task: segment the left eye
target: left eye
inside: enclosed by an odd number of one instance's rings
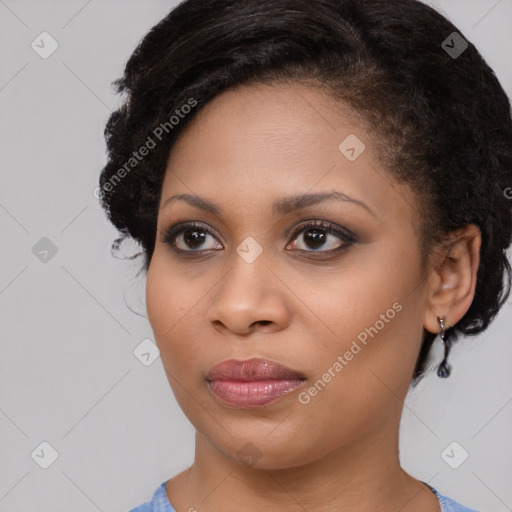
[[[287,246],[287,248],[292,245],[297,249],[301,251],[312,252],[323,254],[337,252],[351,245],[355,242],[355,236],[334,227],[331,224],[324,221],[317,221],[301,227],[294,234],[294,240],[302,238],[302,243],[307,249],[302,249],[297,246],[299,242],[295,242]],[[332,240],[329,248],[319,251],[318,248],[325,245],[330,236],[342,241],[334,246]],[[308,248],[314,251],[307,251]]]
[[[351,246],[355,241],[355,236],[347,230],[343,231],[324,221],[314,221],[300,227],[294,232],[292,242],[286,246],[287,250],[290,247],[302,252],[310,252],[322,254],[332,254]],[[173,250],[178,253],[190,253],[217,250],[222,249],[222,245],[217,242],[212,243],[210,247],[203,247],[208,236],[210,236],[216,241],[216,237],[209,227],[198,223],[190,223],[172,226],[165,234],[162,239],[162,242],[170,245]],[[333,240],[328,244],[328,248],[324,250],[318,250],[319,247],[325,246],[329,238],[337,238],[339,242],[336,244]],[[300,238],[302,238],[302,244],[298,243]],[[298,247],[300,245],[306,248]]]

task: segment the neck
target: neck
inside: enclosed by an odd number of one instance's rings
[[[363,436],[305,464],[287,468],[271,469],[244,466],[240,461],[219,451],[200,433],[196,433],[196,449],[194,464],[169,482],[167,492],[171,502],[177,510],[190,510],[234,512],[242,509],[247,512],[256,512],[269,507],[282,512],[309,510],[324,512],[335,510],[357,512],[367,512],[377,510],[400,510],[404,512],[439,512],[440,508],[437,498],[426,486],[406,473],[400,466],[398,452],[398,419],[388,425],[380,425]]]

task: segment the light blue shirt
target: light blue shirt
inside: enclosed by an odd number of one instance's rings
[[[127,512],[176,512],[175,510],[169,501],[166,492],[166,487],[167,481],[165,481],[156,489],[150,502],[144,503],[133,509]],[[475,510],[468,508],[453,500],[441,494],[434,488],[427,483],[423,482],[429,487],[438,498],[442,512],[479,512]]]

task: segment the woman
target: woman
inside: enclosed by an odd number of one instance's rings
[[[439,333],[446,352],[436,371],[444,379],[453,371],[448,360],[450,344],[461,335],[473,335],[486,330],[510,292],[510,266],[504,251],[511,243],[511,213],[506,191],[512,180],[512,128],[508,98],[477,50],[452,24],[428,6],[414,0],[186,0],[148,33],[130,58],[116,88],[128,95],[122,107],[111,116],[105,131],[110,158],[100,177],[102,206],[122,235],[113,246],[130,236],[143,246],[148,316],[172,391],[196,431],[195,461],[188,469],[161,484],[150,501],[131,511],[144,511],[325,510],[428,512],[472,511],[403,471],[398,452],[399,423],[407,390],[423,376],[432,343]]]

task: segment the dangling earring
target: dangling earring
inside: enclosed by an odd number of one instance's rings
[[[440,332],[439,334],[444,344],[444,357],[442,361],[439,365],[437,371],[437,375],[442,378],[447,378],[450,374],[450,367],[447,363],[447,360],[449,352],[449,348],[447,340],[447,336],[445,328],[445,323],[446,317],[442,316],[443,317],[437,317],[440,325]]]

